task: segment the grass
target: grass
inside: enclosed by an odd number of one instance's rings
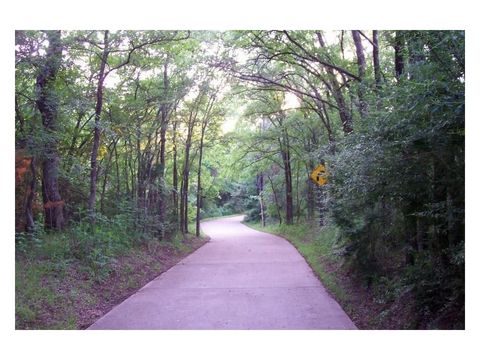
[[[339,229],[331,225],[320,229],[315,225],[302,223],[286,226],[287,225],[271,224],[263,227],[258,223],[244,223],[257,230],[281,236],[294,245],[307,262],[326,288],[360,329],[409,329],[416,328],[414,321],[414,314],[411,309],[414,300],[398,290],[399,284],[393,280],[382,278],[368,286],[363,278],[357,275],[355,270],[342,254],[342,250]]]
[[[328,270],[324,263],[327,261],[331,263],[343,261],[339,256],[335,254],[335,244],[338,237],[338,230],[332,226],[322,228],[320,231],[314,226],[305,223],[289,225],[270,224],[262,227],[260,223],[246,223],[244,224],[257,230],[266,232],[280,236],[284,238],[294,245],[310,266],[314,272],[328,290],[340,302],[344,304],[348,304],[348,295],[336,277],[335,274]]]
[[[17,236],[16,247],[15,282],[15,315],[16,329],[81,329],[88,326],[118,303],[200,246],[207,240],[188,234],[184,237],[177,234],[167,241],[137,237],[120,224],[100,224],[98,229],[93,235],[81,225],[67,230],[61,233],[37,233],[29,237],[21,234]]]
[[[339,230],[334,226],[326,226],[320,229],[315,225],[304,223],[289,225],[269,224],[264,227],[259,223],[244,223],[256,230],[262,231],[283,237],[291,243],[305,259],[325,287],[342,306],[346,312],[350,315],[354,312],[350,294],[335,270],[339,268],[343,265],[343,258],[338,254],[337,243],[339,236]]]
[[[75,316],[72,311],[72,307],[75,303],[77,299],[75,290],[70,290],[69,296],[64,292],[63,281],[68,278],[68,274],[64,272],[57,272],[55,261],[43,260],[35,260],[31,261],[17,261],[15,275],[16,297],[15,301],[16,323],[16,328],[23,328],[25,329],[36,328],[35,324],[42,323],[43,325],[39,328],[58,329],[58,328],[67,329],[74,328]],[[47,315],[53,311],[57,314],[53,318]]]

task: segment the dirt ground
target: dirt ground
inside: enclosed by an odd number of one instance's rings
[[[85,329],[115,306],[130,296],[146,284],[177,263],[182,259],[206,243],[209,239],[192,237],[186,244],[184,251],[179,251],[167,246],[161,244],[149,248],[145,246],[124,257],[120,258],[114,266],[114,270],[105,281],[96,283],[92,286],[91,291],[97,294],[97,303],[93,306],[89,306],[87,301],[79,304],[77,316],[79,329]]]

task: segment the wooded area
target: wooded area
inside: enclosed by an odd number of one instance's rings
[[[465,324],[465,220],[465,35],[463,31],[272,31],[15,31],[15,184],[16,270],[20,277],[34,261],[51,264],[45,272],[67,271],[77,263],[88,278],[99,281],[110,274],[117,257],[137,247],[189,238],[189,232],[201,237],[200,219],[239,213],[247,214],[246,221],[290,227],[301,224],[334,237],[330,249],[342,267],[385,306],[381,316],[388,318],[392,305],[407,304],[402,328],[463,328]],[[21,290],[17,277],[16,327],[36,326],[35,306]],[[325,164],[328,181],[324,187],[313,183],[308,176],[320,164]]]

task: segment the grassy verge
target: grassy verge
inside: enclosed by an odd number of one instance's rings
[[[360,329],[464,329],[462,319],[463,309],[459,308],[456,313],[451,314],[451,318],[442,318],[436,313],[423,313],[418,306],[418,300],[412,290],[411,280],[407,277],[410,270],[398,265],[403,263],[404,259],[403,254],[392,250],[388,257],[380,259],[389,264],[390,270],[374,275],[370,281],[343,255],[342,242],[339,238],[339,230],[332,226],[321,228],[304,224],[299,224],[288,226],[270,225],[264,228],[257,224],[245,224],[259,230],[275,234],[283,237],[291,242],[305,258],[325,286]],[[425,292],[424,297],[433,295]],[[383,267],[388,268],[384,263]]]
[[[132,234],[120,233],[114,228],[107,229],[103,228],[93,236],[93,246],[88,245],[90,238],[88,234],[79,235],[80,230],[77,228],[62,234],[47,234],[17,242],[15,281],[15,307],[16,329],[84,329],[115,306],[148,282],[175,264],[207,241],[204,237],[199,238],[189,235],[185,237],[175,236],[167,241],[134,238]]]
[[[314,272],[331,294],[340,302],[348,306],[348,295],[339,280],[331,270],[331,263],[339,263],[343,260],[335,254],[335,242],[338,237],[337,229],[333,227],[326,227],[320,232],[316,231],[314,225],[313,227],[309,224],[296,224],[288,226],[284,225],[272,224],[262,227],[260,223],[246,223],[244,224],[258,230],[281,236],[294,245],[310,266]],[[329,267],[326,262],[330,262]]]
[[[258,223],[244,223],[257,230],[281,236],[294,245],[307,262],[329,292],[342,307],[359,329],[402,329],[411,327],[411,319],[401,304],[384,303],[383,297],[376,288],[369,288],[362,279],[357,276],[341,254],[341,248],[338,244],[339,234],[338,229],[333,226],[328,226],[319,230],[317,226],[310,224],[295,224],[290,226],[274,224],[263,227]],[[406,300],[404,305],[407,306],[411,301]],[[404,299],[398,303],[402,303]]]
[[[339,239],[339,230],[334,226],[328,226],[321,229],[311,224],[296,224],[288,226],[275,224],[264,227],[257,223],[246,223],[246,225],[258,230],[281,236],[291,242],[303,256],[330,293],[342,307],[359,329],[411,329],[418,328],[414,307],[414,300],[411,293],[404,291],[404,286],[401,279],[384,276],[377,278],[369,284],[342,255],[342,245]]]

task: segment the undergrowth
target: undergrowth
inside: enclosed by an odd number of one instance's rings
[[[159,241],[153,233],[149,236],[137,235],[131,224],[121,217],[110,220],[98,218],[94,229],[87,223],[76,224],[61,232],[45,232],[40,226],[31,234],[16,234],[15,295],[15,316],[17,329],[75,329],[81,326],[80,306],[85,311],[89,311],[106,299],[118,297],[114,292],[127,291],[138,288],[144,280],[146,270],[140,268],[145,265],[152,274],[160,272],[164,265],[162,256],[186,254],[192,250],[192,241],[196,238],[191,235],[171,234],[167,240]],[[114,278],[117,283],[110,286],[108,282]],[[102,290],[106,293],[96,293]]]
[[[333,226],[329,226],[324,228],[320,231],[315,230],[315,226],[304,223],[290,225],[280,224],[267,224],[264,228],[258,223],[248,223],[246,224],[258,230],[267,232],[284,237],[294,245],[306,260],[315,273],[330,292],[339,300],[346,300],[347,295],[332,273],[328,272],[319,260],[321,258],[331,261],[337,262],[342,260],[338,254],[338,250],[336,246],[339,234],[337,228]]]

